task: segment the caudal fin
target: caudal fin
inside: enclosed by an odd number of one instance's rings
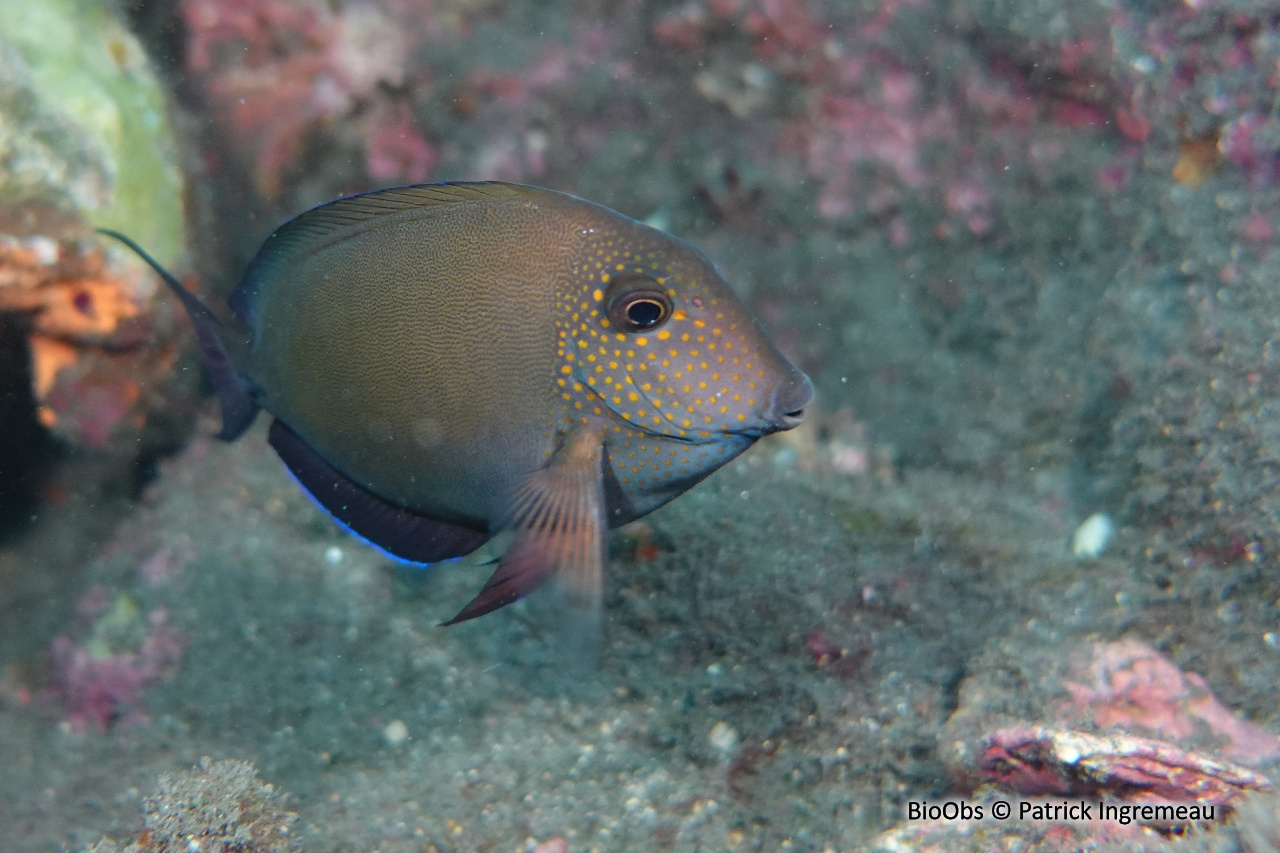
[[[98,228],[98,233],[114,238],[132,250],[158,274],[184,306],[197,334],[202,362],[208,373],[220,406],[223,426],[217,437],[230,442],[240,436],[252,422],[259,408],[250,394],[246,381],[236,370],[225,342],[222,324],[208,308],[132,239],[116,231]]]

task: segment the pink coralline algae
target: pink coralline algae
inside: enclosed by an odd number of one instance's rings
[[[106,447],[121,424],[134,412],[141,392],[137,381],[126,374],[103,369],[97,365],[75,364],[61,370],[47,394],[47,404],[50,410],[57,413],[59,430],[90,447]]]
[[[1029,797],[1059,796],[1086,797],[1147,804],[1179,803],[1234,804],[1243,793],[1273,788],[1269,775],[1280,758],[1280,739],[1262,727],[1235,716],[1210,693],[1202,678],[1183,671],[1150,646],[1135,639],[1089,644],[1073,652],[1054,648],[1021,650],[1030,659],[1017,688],[1002,667],[1019,665],[999,656],[962,686],[960,706],[948,722],[949,759],[956,783],[969,792],[991,783]]]
[[[788,0],[760,0],[745,11],[739,26],[752,40],[755,57],[783,79],[805,87],[804,111],[784,124],[779,137],[778,154],[802,159],[809,177],[819,180],[818,211],[826,218],[837,219],[859,212],[860,168],[881,168],[909,189],[921,189],[931,175],[923,163],[923,148],[932,142],[956,137],[958,130],[957,117],[950,103],[924,98],[918,70],[905,67],[875,42],[905,3],[885,3],[874,19],[859,26],[817,19],[809,4]]]
[[[358,4],[336,11],[322,3],[275,0],[182,0],[181,11],[189,32],[188,67],[204,83],[220,123],[248,152],[260,192],[273,198],[280,190],[283,171],[301,155],[306,135],[317,127],[352,117],[361,101],[377,98],[380,83],[395,88],[403,83],[411,32],[411,15],[395,16],[389,4]],[[401,150],[399,163],[413,175],[425,177],[432,161],[417,140],[400,131],[414,151]],[[384,139],[371,164],[386,175],[396,161],[387,154],[388,142]],[[367,122],[383,113],[371,110]]]
[[[1187,3],[1128,7],[1113,14],[1112,38],[1118,87],[1124,102],[1116,111],[1117,122],[1126,136],[1137,142],[1179,145],[1178,163],[1171,176],[1180,183],[1194,187],[1208,179],[1221,163],[1227,176],[1255,186],[1274,184],[1280,175],[1280,125],[1270,118],[1280,77],[1280,23],[1273,15],[1256,14],[1257,7],[1231,9],[1224,3]]]
[[[990,192],[981,183],[971,180],[953,180],[946,186],[944,194],[944,210],[961,217],[971,232],[976,235],[986,234],[992,227],[993,200]]]
[[[1014,727],[997,730],[988,736],[978,768],[984,777],[1029,796],[1094,796],[1102,794],[1139,802],[1195,802],[1226,804],[1246,791],[1270,789],[1268,777],[1244,767],[1221,761],[1156,740],[1122,735],[1099,736],[1076,731],[1035,727]]]
[[[1104,51],[1091,39],[1060,45],[1061,62],[1072,69],[1082,82],[1054,94],[1033,88],[1028,67],[1001,56],[984,56],[946,31],[937,30],[921,51],[902,51],[903,32],[920,24],[905,14],[931,16],[930,4],[907,0],[894,0],[858,7],[793,0],[744,0],[732,4],[692,0],[656,21],[652,31],[658,44],[700,60],[696,84],[702,96],[757,124],[751,139],[772,138],[771,150],[758,146],[752,156],[772,160],[778,172],[793,180],[808,179],[817,189],[816,210],[823,219],[834,221],[867,214],[884,223],[895,246],[906,246],[919,234],[931,232],[945,240],[960,236],[987,238],[998,235],[1000,189],[995,179],[1011,164],[1036,167],[1036,130],[1064,126],[1079,132],[1107,133],[1108,108],[1073,94],[1094,91],[1086,84]]]
[[[385,125],[374,131],[368,142],[366,158],[366,170],[370,177],[381,182],[398,182],[419,183],[427,180],[437,160],[436,151],[411,123],[405,110],[401,109],[394,122]]]
[[[605,27],[593,24],[576,27],[569,44],[549,43],[540,47],[527,66],[518,72],[477,65],[467,76],[466,89],[479,100],[472,119],[484,130],[484,141],[471,158],[470,177],[482,180],[525,181],[541,177],[548,168],[554,134],[542,129],[549,121],[560,125],[558,145],[564,149],[568,137],[573,135],[575,145],[588,152],[600,148],[612,130],[573,116],[552,117],[558,108],[556,94],[572,91],[572,85],[587,68],[607,72],[617,85],[628,85],[636,76],[629,60],[611,57],[615,44]]]
[[[1277,176],[1277,166],[1280,161],[1280,126],[1268,117],[1258,113],[1247,113],[1230,121],[1222,128],[1219,136],[1218,147],[1225,160],[1242,170],[1253,184],[1262,185],[1273,183]]]
[[[657,19],[653,26],[653,33],[656,39],[663,44],[688,53],[694,53],[703,47],[707,38],[708,22],[707,11],[698,2],[690,2],[677,10]]]
[[[929,176],[921,165],[920,150],[923,142],[954,130],[954,122],[947,108],[941,105],[925,110],[916,107],[912,99],[874,99],[829,92],[816,99],[805,116],[792,122],[785,132],[787,140],[783,148],[803,155],[810,175],[824,180],[818,201],[819,212],[827,218],[838,218],[855,212],[855,167],[860,164],[877,164],[888,168],[906,187],[921,187]],[[892,86],[886,82],[881,91]]]
[[[180,0],[188,31],[188,71],[207,99],[222,138],[206,155],[211,171],[223,167],[226,150],[234,153],[233,165],[249,172],[265,200],[281,200],[301,173],[337,178],[325,191],[346,192],[367,188],[370,181],[382,185],[427,182],[443,166],[473,179],[527,180],[544,173],[551,136],[544,125],[576,121],[552,96],[557,89],[569,92],[583,70],[607,71],[618,86],[632,78],[629,55],[608,56],[613,44],[602,24],[580,24],[563,40],[540,36],[522,41],[517,49],[497,53],[473,33],[470,18],[491,16],[487,4],[390,0],[335,4],[317,0]],[[458,45],[474,41],[479,45],[459,56]],[[363,177],[352,173],[349,163],[362,164]],[[573,128],[562,127],[558,137],[567,140]]]
[[[534,853],[569,853],[570,848],[566,840],[560,837],[557,837],[538,844],[534,850]]]
[[[746,13],[743,23],[745,31],[753,37],[756,55],[765,59],[781,59],[795,70],[804,71],[811,67],[810,56],[823,47],[827,40],[824,23],[814,19],[807,4],[793,0],[758,0]]]
[[[1265,245],[1270,244],[1274,236],[1274,230],[1269,218],[1262,214],[1251,214],[1245,218],[1240,227],[1240,234],[1246,241],[1255,245]]]
[[[149,720],[143,703],[146,689],[173,676],[176,672],[187,637],[169,625],[166,610],[154,609],[143,619],[130,598],[121,596],[107,606],[102,590],[93,590],[80,602],[82,615],[95,611],[101,611],[85,639],[78,641],[67,635],[56,637],[49,648],[54,678],[53,694],[63,705],[67,723],[76,728],[91,726],[104,730],[113,725],[139,725]]]
[[[1280,758],[1280,739],[1262,727],[1235,716],[1214,697],[1201,677],[1193,673],[1183,673],[1168,659],[1149,646],[1136,640],[1127,639],[1094,647],[1091,657],[1065,685],[1073,700],[1073,705],[1065,709],[1071,717],[1084,717],[1099,727],[1139,731],[1174,740],[1203,736],[1221,743],[1221,752],[1230,758],[1252,764]]]

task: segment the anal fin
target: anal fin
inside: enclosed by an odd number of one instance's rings
[[[606,539],[605,507],[602,470],[603,441],[600,429],[583,426],[572,431],[546,467],[529,476],[513,497],[509,525],[517,532],[514,540],[479,594],[445,625],[450,625],[479,617],[520,599],[553,575],[564,584],[574,617],[588,625],[593,636],[599,626]]]
[[[431,563],[464,555],[476,549],[490,537],[487,531],[425,516],[391,503],[353,482],[326,461],[287,425],[277,419],[272,422],[269,433],[269,442],[300,484],[332,516],[351,531],[392,556],[416,563]]]

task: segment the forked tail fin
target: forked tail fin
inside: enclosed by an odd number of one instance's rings
[[[217,437],[225,441],[232,441],[241,435],[253,421],[259,407],[250,394],[248,384],[236,369],[225,341],[222,323],[206,306],[132,239],[116,231],[98,228],[98,233],[114,238],[132,250],[158,274],[184,306],[196,332],[203,364],[208,373],[220,406],[223,426]]]

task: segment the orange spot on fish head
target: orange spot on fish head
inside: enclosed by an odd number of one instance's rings
[[[560,297],[567,337],[561,362],[585,385],[598,392],[609,414],[654,434],[701,441],[716,441],[725,432],[770,428],[773,388],[793,380],[797,372],[778,352],[762,328],[708,258],[685,241],[634,222],[606,217],[581,230],[571,275]],[[586,355],[570,362],[566,355],[576,347]]]

